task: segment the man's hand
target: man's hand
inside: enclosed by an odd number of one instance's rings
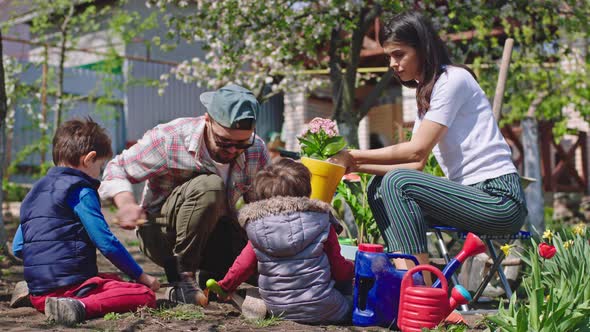
[[[137,204],[133,195],[131,192],[121,192],[116,195],[113,198],[115,205],[119,208],[115,216],[116,218],[115,224],[116,222],[120,227],[124,229],[128,229],[133,230],[138,224],[139,220],[146,220],[147,216],[145,212],[142,207]]]
[[[142,207],[135,203],[128,203],[121,206],[117,212],[116,215],[117,222],[121,228],[131,230],[135,228],[140,220],[144,220],[148,217]]]
[[[160,284],[157,278],[145,273],[142,273],[138,279],[137,280],[138,282],[147,286],[153,291],[157,291],[160,287]]]

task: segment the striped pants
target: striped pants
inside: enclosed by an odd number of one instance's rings
[[[471,185],[462,185],[449,180],[414,170],[401,169],[388,172],[385,176],[374,176],[368,187],[369,204],[389,251],[414,254],[419,253],[428,253],[426,233],[429,224],[445,225],[480,234],[511,234],[520,230],[527,214],[526,204],[519,176],[515,173],[502,176]]]

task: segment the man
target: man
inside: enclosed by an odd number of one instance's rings
[[[241,196],[247,202],[252,194],[250,190],[250,179],[270,161],[264,142],[255,133],[256,115],[260,106],[253,94],[248,90],[232,83],[216,91],[201,94],[200,99],[207,109],[205,116],[194,118],[180,118],[158,126],[147,132],[137,143],[114,158],[106,167],[99,192],[102,198],[111,198],[119,209],[116,215],[122,228],[137,229],[141,251],[157,264],[164,267],[169,281],[177,285],[170,295],[175,300],[186,303],[200,303],[204,298],[196,282],[195,272],[199,272],[199,282],[202,288],[207,277],[221,278],[245,245],[247,240],[244,231],[237,223],[235,216],[235,205]],[[141,203],[137,203],[133,195],[131,183],[146,181]],[[140,226],[142,219],[148,221]]]

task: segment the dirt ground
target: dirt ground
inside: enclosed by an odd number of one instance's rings
[[[57,325],[46,320],[45,316],[31,307],[9,308],[11,293],[15,283],[23,279],[23,274],[22,266],[12,265],[5,261],[0,263],[0,331],[38,331],[42,330],[61,331],[77,330],[82,331],[161,331],[166,330],[189,331],[250,331],[254,330],[277,331],[387,331],[387,329],[378,327],[364,328],[349,326],[309,326],[278,319],[268,319],[261,321],[249,321],[243,318],[238,310],[230,304],[212,302],[205,308],[187,305],[172,307],[165,298],[165,290],[161,289],[157,294],[160,309],[154,310],[147,309],[132,313],[115,315],[111,314],[101,318],[89,320],[72,328]],[[162,269],[153,263],[142,254],[138,247],[137,239],[133,231],[126,231],[111,225],[113,231],[147,273],[157,276],[163,281],[165,277]],[[18,222],[18,204],[11,203],[10,212],[4,219],[11,239]],[[468,331],[482,331],[483,328],[479,322],[483,319],[481,315],[464,315],[469,326]],[[105,272],[120,273],[112,264],[99,254],[99,272]],[[108,221],[112,220],[113,213],[107,209],[102,210]]]

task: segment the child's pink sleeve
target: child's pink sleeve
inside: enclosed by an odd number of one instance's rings
[[[354,275],[354,264],[344,258],[341,254],[341,249],[338,241],[338,237],[334,226],[331,226],[328,238],[324,244],[324,251],[328,257],[331,269],[332,278],[336,281],[348,281],[353,279]]]
[[[257,259],[254,250],[250,241],[247,244],[244,248],[222,280],[218,282],[219,286],[225,291],[230,293],[236,290],[239,285],[255,273],[257,269]]]

